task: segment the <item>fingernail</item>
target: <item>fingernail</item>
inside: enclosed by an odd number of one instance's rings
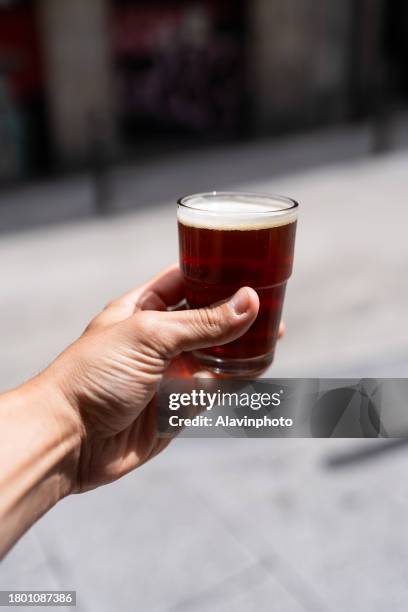
[[[248,311],[250,305],[250,301],[248,293],[245,288],[241,288],[239,291],[234,294],[230,301],[231,306],[237,315],[242,315]]]

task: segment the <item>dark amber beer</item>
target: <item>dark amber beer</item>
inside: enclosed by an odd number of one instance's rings
[[[189,308],[197,308],[209,305],[229,297],[242,286],[250,286],[257,291],[260,302],[258,317],[249,330],[240,338],[228,344],[195,352],[196,356],[203,365],[218,373],[235,376],[253,376],[261,372],[272,363],[277,339],[287,281],[292,271],[298,205],[295,201],[279,196],[243,193],[212,192],[188,196],[178,201],[178,215],[180,263],[186,284],[186,297]]]

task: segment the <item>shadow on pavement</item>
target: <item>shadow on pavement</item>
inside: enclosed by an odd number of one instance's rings
[[[405,448],[408,444],[408,439],[402,439],[389,440],[378,440],[378,444],[373,444],[368,447],[364,447],[356,448],[346,452],[333,455],[325,458],[324,463],[324,467],[330,469],[338,469],[380,458],[386,454]]]

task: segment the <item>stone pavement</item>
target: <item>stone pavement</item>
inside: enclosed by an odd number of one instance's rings
[[[408,552],[405,518],[408,512],[407,455],[405,444],[388,443],[387,452],[379,452],[386,443],[374,440],[299,440],[179,439],[159,458],[121,481],[98,491],[65,500],[29,531],[0,566],[0,589],[77,589],[80,612],[141,611],[314,611],[402,612],[408,609],[408,587],[405,577]],[[284,175],[268,174],[265,160],[261,176],[227,182],[230,186],[289,194],[301,202],[295,271],[288,290],[284,315],[289,331],[280,344],[271,376],[406,376],[408,368],[407,302],[408,154],[402,151],[374,159],[361,155],[329,165]],[[2,282],[0,297],[0,389],[13,386],[40,369],[82,331],[90,317],[111,298],[146,279],[177,256],[174,203],[163,199],[154,205],[106,219],[89,218],[3,236],[0,243]],[[137,198],[138,188],[129,170],[116,173],[117,191],[124,198]],[[65,199],[76,198],[78,185],[65,182],[61,191]],[[158,166],[149,182],[162,179]],[[202,161],[203,176],[212,178]]]

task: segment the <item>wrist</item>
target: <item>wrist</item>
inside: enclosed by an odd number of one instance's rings
[[[31,525],[62,498],[76,490],[76,477],[81,445],[80,427],[74,413],[65,402],[62,396],[46,376],[41,375],[16,389],[0,396],[0,429],[2,433],[2,442],[0,446],[0,558]]]
[[[49,490],[51,505],[75,490],[76,486],[76,478],[82,438],[81,429],[81,423],[78,415],[68,402],[58,386],[45,371],[9,393],[9,404],[12,408],[14,422],[20,424],[20,430],[23,434],[22,443],[26,449],[25,458],[30,457],[31,466],[36,468],[36,479],[43,481],[48,480],[50,484]]]
[[[55,450],[55,470],[58,475],[59,483],[58,499],[62,498],[71,493],[75,492],[77,485],[77,474],[82,442],[84,435],[84,428],[79,413],[70,402],[56,380],[54,380],[53,372],[46,370],[25,385],[22,393],[27,395],[27,403],[31,396],[41,414],[41,420],[44,428],[48,431],[50,444]]]

